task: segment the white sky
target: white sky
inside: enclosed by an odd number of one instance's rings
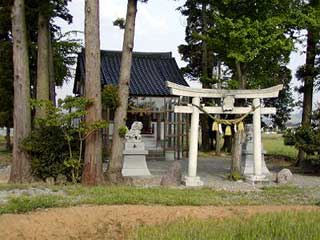
[[[185,0],[149,0],[148,4],[140,3],[138,5],[134,51],[155,52],[172,52],[180,67],[186,64],[180,60],[180,56],[177,49],[179,45],[184,43],[186,19],[175,9],[184,4]],[[113,21],[119,17],[125,17],[127,0],[100,0],[100,31],[101,49],[110,50],[122,50],[123,31],[113,25]],[[73,16],[73,23],[69,25],[62,21],[56,21],[62,28],[63,32],[74,30],[84,31],[84,0],[73,0],[69,5],[70,12]],[[294,70],[299,66],[303,64],[305,60],[305,55],[298,53],[291,54],[291,60],[289,65],[290,69]],[[72,95],[73,81],[57,89],[57,98],[63,98],[67,95]],[[319,93],[314,98],[314,102],[319,101]],[[298,84],[297,81],[293,81],[293,84]],[[292,73],[294,77],[295,72]]]

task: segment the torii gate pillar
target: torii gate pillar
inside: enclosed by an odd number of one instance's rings
[[[197,176],[197,164],[198,146],[198,142],[199,120],[199,116],[200,112],[198,108],[194,107],[193,108],[191,119],[190,139],[189,150],[189,155],[188,172],[188,176],[185,177],[185,185],[188,186],[202,186],[203,182],[201,181],[199,176]],[[199,97],[195,97],[192,99],[192,103],[197,106],[200,106],[200,99]]]

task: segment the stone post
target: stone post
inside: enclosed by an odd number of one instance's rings
[[[186,186],[201,186],[204,184],[203,183],[200,179],[200,177],[197,177],[197,166],[198,144],[199,122],[199,116],[200,112],[198,108],[193,106],[193,110],[191,118],[191,131],[190,136],[189,153],[188,174],[189,175],[185,177],[185,182]],[[199,97],[195,97],[191,100],[193,104],[199,106],[200,104],[200,99]]]
[[[262,151],[261,144],[261,112],[260,99],[256,98],[254,99],[253,100],[253,106],[256,108],[253,115],[253,146],[254,150],[253,154],[254,158],[254,175],[259,178],[262,174],[262,168],[261,149]]]

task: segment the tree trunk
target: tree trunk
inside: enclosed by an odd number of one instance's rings
[[[246,79],[246,75],[243,70],[244,67],[245,69],[245,66],[242,66],[240,62],[236,61],[236,75],[239,82],[239,88],[242,89],[246,89],[246,84],[247,86]]]
[[[100,44],[99,21],[99,0],[85,0],[85,71],[85,94],[86,98],[91,100],[92,104],[88,107],[85,121],[87,124],[91,124],[102,119],[101,88],[100,65],[101,64],[100,55]],[[100,130],[97,130],[88,137],[85,141],[85,145],[84,166],[82,178],[82,183],[86,185],[95,185],[100,183],[103,181],[102,166],[102,135]]]
[[[239,131],[237,131],[234,135],[232,143],[232,153],[231,170],[231,174],[235,173],[239,173],[241,172],[241,168],[242,146],[244,139],[244,133]],[[241,66],[240,62],[236,61],[235,66],[236,64],[236,75],[238,80],[240,84],[239,88],[241,89],[245,89],[246,87],[246,75],[242,69],[242,64]]]
[[[49,55],[48,59],[49,67],[49,98],[55,107],[56,103],[56,98],[55,85],[56,87],[55,80],[54,66],[53,55],[53,51],[52,40],[49,32]]]
[[[37,77],[36,94],[37,100],[49,100],[49,20],[40,10],[38,18],[38,44],[37,67]],[[45,108],[36,108],[36,118],[41,118],[45,117],[46,113]]]
[[[31,181],[30,155],[22,149],[20,145],[22,140],[30,135],[31,131],[31,120],[30,97],[30,81],[29,62],[27,40],[27,36],[25,16],[25,5],[24,0],[15,0],[12,10],[12,24],[13,46],[14,79],[14,111],[13,116],[14,128],[13,151],[13,158],[11,168],[10,179],[8,180],[12,183],[22,183]]]
[[[11,141],[10,131],[10,127],[6,127],[6,150],[10,151],[12,150]]]
[[[306,62],[305,68],[306,74],[304,78],[304,88],[303,105],[303,109],[301,125],[304,127],[306,127],[310,126],[311,122],[312,107],[313,99],[314,72],[315,68],[316,46],[318,38],[315,36],[319,33],[310,29],[308,31],[307,39]],[[304,161],[305,153],[301,150],[299,150],[298,157],[298,161],[297,165],[302,166],[304,165]]]
[[[208,151],[211,149],[210,144],[209,127],[208,120],[208,116],[205,114],[201,114],[200,119],[201,131],[202,135],[201,142],[201,149],[204,151]],[[201,69],[201,73],[202,77],[206,80],[203,83],[203,87],[207,88],[210,87],[206,82],[208,77],[208,49],[206,41],[202,41],[202,50]],[[207,3],[204,1],[202,4],[202,33],[206,35],[208,27],[207,18]]]
[[[244,135],[244,133],[238,131],[235,135],[233,139],[232,150],[232,158],[231,169],[231,173],[240,173],[241,169],[240,165],[241,165],[242,147]]]
[[[119,83],[119,89],[120,105],[115,112],[113,133],[112,142],[111,157],[108,168],[107,173],[108,180],[112,182],[119,182],[122,178],[122,174],[121,174],[123,162],[123,158],[124,142],[122,138],[118,134],[120,128],[126,125],[126,121],[128,104],[129,91],[130,77],[132,61],[132,55],[134,43],[135,22],[137,9],[137,0],[128,0],[126,21],[123,44],[120,72]]]

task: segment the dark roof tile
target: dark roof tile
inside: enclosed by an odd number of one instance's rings
[[[188,86],[181,73],[175,60],[170,52],[166,53],[156,53],[134,52],[131,72],[130,91],[130,95],[143,96],[170,96],[169,90],[164,82],[169,81],[186,86]],[[101,51],[101,81],[103,85],[110,84],[116,84],[118,83],[121,60],[121,51]],[[79,94],[79,82],[84,83],[84,60],[84,52],[79,53],[76,74],[74,89],[74,93]]]

